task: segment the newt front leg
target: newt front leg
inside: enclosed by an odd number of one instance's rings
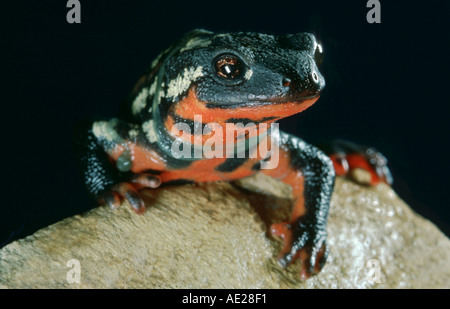
[[[127,200],[131,207],[136,213],[141,214],[145,211],[145,204],[139,193],[141,189],[158,187],[161,183],[160,176],[145,172],[145,168],[134,172],[136,166],[135,161],[139,154],[139,146],[136,142],[142,132],[134,126],[125,122],[114,119],[109,121],[86,122],[79,125],[75,131],[74,146],[79,159],[84,181],[89,192],[99,204],[106,204],[113,208],[119,207],[123,200]],[[153,158],[149,159],[148,170],[161,168],[162,164]],[[148,151],[148,157],[152,155],[152,151]],[[145,161],[140,164],[145,166]]]
[[[266,174],[282,181],[292,187],[294,200],[290,221],[271,225],[271,234],[282,238],[284,242],[284,247],[279,257],[279,264],[285,268],[296,259],[300,258],[302,265],[301,278],[306,279],[319,272],[325,263],[328,253],[326,244],[327,232],[326,228],[329,208],[334,185],[335,173],[332,162],[324,153],[317,148],[306,143],[300,139],[280,131],[279,139],[272,139],[279,145],[279,163],[277,168],[262,170]]]

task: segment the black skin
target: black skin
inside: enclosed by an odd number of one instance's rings
[[[314,146],[305,143],[300,139],[285,133],[281,133],[281,139],[286,140],[283,144],[287,146],[291,155],[291,163],[295,169],[301,170],[304,177],[304,195],[306,210],[306,215],[300,217],[293,222],[292,226],[294,239],[291,251],[279,259],[279,263],[285,267],[291,262],[296,253],[304,247],[310,248],[307,253],[308,257],[303,262],[306,264],[304,276],[308,277],[322,268],[328,255],[328,250],[326,246],[327,230],[327,220],[331,198],[331,194],[334,188],[335,176],[332,163],[324,153]]]
[[[237,109],[251,106],[256,108],[256,114],[266,106],[294,102],[302,103],[312,98],[316,99],[326,84],[317,67],[321,59],[321,52],[313,35],[305,33],[293,35],[273,36],[254,33],[215,34],[205,30],[194,30],[161,54],[150,70],[140,81],[122,106],[120,119],[108,126],[108,132],[119,138],[108,139],[93,129],[98,122],[86,122],[76,130],[75,147],[88,191],[98,201],[110,204],[116,203],[119,190],[114,189],[118,184],[131,182],[136,175],[127,168],[127,158],[118,170],[111,161],[108,152],[123,141],[130,141],[155,152],[166,165],[163,169],[144,172],[149,181],[156,181],[166,170],[189,169],[198,159],[175,159],[168,150],[174,138],[164,128],[165,121],[170,117],[193,128],[196,124],[182,115],[176,114],[174,107],[187,97],[189,90],[195,89],[198,100],[205,103],[209,112]],[[291,263],[296,255],[303,250],[303,276],[307,278],[321,269],[327,257],[326,240],[326,226],[335,175],[332,162],[322,151],[291,135],[281,132],[278,141],[279,146],[289,154],[289,163],[292,170],[301,171],[304,178],[304,199],[305,215],[295,218],[287,225],[293,236],[290,250],[278,259],[283,267]],[[232,54],[240,59],[238,77],[220,76],[215,60],[225,54]],[[250,159],[231,158],[217,166],[211,166],[211,170],[226,174],[237,170]],[[225,122],[271,122],[287,115],[247,115],[240,117],[230,117]],[[179,87],[175,93],[167,88],[187,70],[197,71],[202,70],[186,87]],[[137,191],[125,189],[120,193],[132,206],[138,212],[143,206]],[[154,140],[144,128],[149,121],[154,123]],[[261,162],[255,161],[251,169],[252,173],[259,170]],[[146,98],[139,105],[135,105],[145,89]],[[180,178],[170,183],[185,183],[193,180]],[[132,135],[130,130],[137,127],[139,132]]]

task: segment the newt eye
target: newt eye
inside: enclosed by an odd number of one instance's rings
[[[213,63],[216,73],[218,76],[227,80],[232,81],[236,80],[243,76],[244,76],[245,66],[242,60],[236,56],[231,54],[223,54],[225,55],[220,55],[214,59]]]
[[[322,63],[323,59],[323,48],[321,44],[317,43],[316,48],[314,54],[314,58],[317,65],[318,66]]]

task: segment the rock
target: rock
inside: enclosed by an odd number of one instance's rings
[[[260,175],[238,182],[245,190],[228,183],[213,183],[169,187],[146,192],[147,212],[141,216],[134,214],[126,204],[117,210],[100,207],[49,226],[24,239],[13,242],[0,250],[0,288],[450,288],[450,241],[432,223],[415,214],[386,184],[371,188],[362,186],[342,178],[337,178],[328,225],[330,255],[325,266],[320,274],[304,282],[299,279],[299,261],[285,269],[278,266],[276,258],[282,243],[266,234],[268,224],[285,219],[289,212],[289,191],[284,185]],[[79,283],[68,283],[76,268],[67,262],[74,259],[79,261]],[[261,191],[263,195],[246,190]]]

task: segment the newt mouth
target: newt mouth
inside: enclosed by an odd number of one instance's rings
[[[258,100],[259,98],[252,100],[239,100],[238,103],[232,101],[212,103],[198,100],[196,93],[191,89],[186,97],[175,105],[172,111],[174,114],[184,119],[194,119],[195,115],[202,115],[205,122],[225,122],[229,119],[240,119],[244,118],[255,119],[261,119],[269,117],[284,118],[301,112],[315,103],[319,97],[319,93],[312,95],[300,97],[285,96],[263,100]]]
[[[224,102],[206,103],[206,107],[211,108],[227,108],[231,109],[246,108],[254,108],[275,105],[284,105],[282,104],[293,105],[291,104],[299,105],[310,102],[312,100],[316,101],[320,97],[320,93],[316,94],[307,96],[302,96],[301,98],[285,97],[277,97],[264,100],[250,100],[242,102],[237,103],[233,102],[233,103]]]

